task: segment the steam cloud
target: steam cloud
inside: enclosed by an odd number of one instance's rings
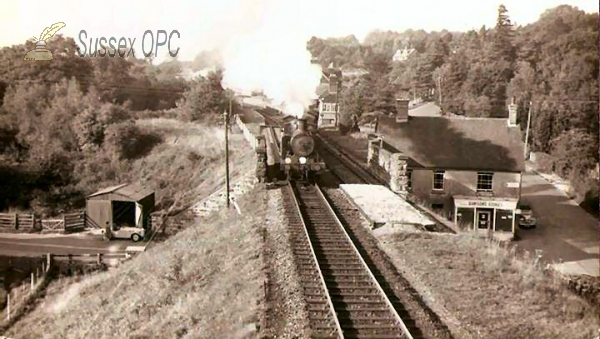
[[[309,15],[308,6],[303,6],[301,1],[298,6],[280,6],[280,1],[261,0],[252,2],[245,2],[223,27],[229,27],[219,35],[224,43],[218,48],[225,68],[224,85],[235,90],[246,93],[256,90],[261,90],[278,104],[282,105],[285,113],[300,117],[316,96],[315,91],[321,76],[321,67],[310,63],[311,55],[306,49],[306,44],[310,37],[310,17],[301,14],[305,12]]]

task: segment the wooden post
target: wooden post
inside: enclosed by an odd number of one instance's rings
[[[14,213],[14,224],[15,230],[18,230],[18,218],[17,213]]]
[[[10,321],[11,307],[11,294],[10,290],[7,294],[7,320]]]
[[[31,287],[30,292],[32,292],[35,286],[35,276],[33,272],[31,272]]]
[[[46,256],[46,271],[47,273],[50,269],[52,260],[52,257],[50,253],[47,253]]]
[[[97,253],[97,264],[102,264],[102,255],[101,253]]]
[[[229,176],[229,160],[228,139],[228,112],[224,112],[225,137],[225,146],[226,178],[226,202],[228,209],[230,206],[230,200],[229,196],[230,192],[229,191],[230,187]]]
[[[531,120],[532,104],[532,102],[529,102],[529,106],[527,123],[526,130],[525,144],[524,151],[524,159],[527,160],[528,147],[529,137],[529,132]]]

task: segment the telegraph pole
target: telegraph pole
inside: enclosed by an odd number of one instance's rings
[[[229,117],[233,117],[232,106],[232,98],[230,98],[229,103]],[[231,128],[230,125],[229,128]]]
[[[529,104],[528,117],[526,131],[525,144],[524,153],[524,157],[526,161],[527,159],[528,150],[528,146],[529,132],[531,119],[532,107],[532,103],[530,100]]]
[[[441,82],[442,78],[441,75],[438,75],[438,86],[439,98],[439,102],[440,108],[442,105],[442,93]]]
[[[226,168],[225,166],[226,172],[226,202],[228,209],[230,206],[230,192],[229,171],[229,161],[228,140],[228,113],[226,110],[223,114],[224,116],[225,138],[225,156]]]

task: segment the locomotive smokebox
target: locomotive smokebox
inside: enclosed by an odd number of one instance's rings
[[[304,119],[297,119],[297,130],[303,132],[307,131],[306,130],[306,120]]]
[[[291,134],[290,144],[293,154],[300,156],[305,157],[309,156],[314,150],[315,145],[314,140],[307,130],[307,125],[305,119],[297,119],[296,124],[296,130]]]

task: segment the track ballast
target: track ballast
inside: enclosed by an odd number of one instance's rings
[[[340,221],[317,185],[302,186],[296,183],[291,183],[284,190],[284,201],[289,218],[290,238],[309,311],[309,320],[314,338],[413,338],[405,324],[400,317],[365,262]]]

